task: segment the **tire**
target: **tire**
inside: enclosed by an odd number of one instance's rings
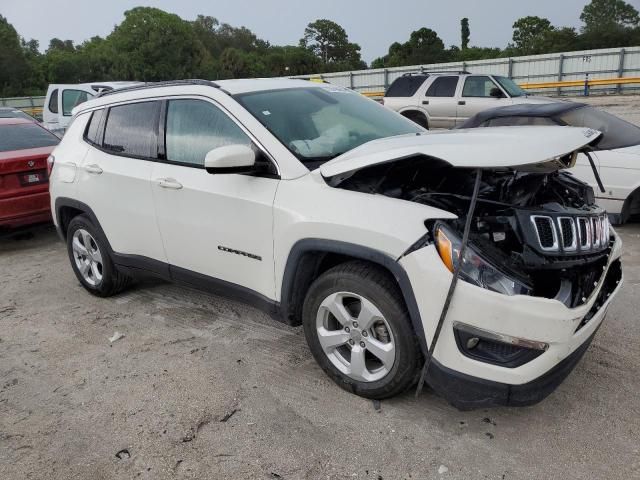
[[[336,266],[323,274],[312,283],[304,301],[302,319],[306,340],[315,359],[328,376],[342,388],[363,397],[374,399],[389,398],[401,393],[413,385],[418,379],[422,357],[417,336],[414,332],[400,290],[386,270],[367,262],[353,261]]]
[[[409,112],[403,113],[403,117],[404,116],[415,123],[424,128],[428,130],[429,130],[428,120],[427,119],[425,115],[421,113],[413,111]]]
[[[92,294],[101,297],[108,297],[123,291],[130,283],[130,277],[125,275],[116,268],[110,256],[109,251],[98,230],[86,215],[80,215],[73,218],[70,222],[67,229],[67,249],[72,268],[77,278],[86,290]]]

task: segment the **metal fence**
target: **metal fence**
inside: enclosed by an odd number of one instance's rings
[[[289,78],[320,78],[332,83],[357,90],[362,93],[375,93],[385,91],[392,81],[405,73],[420,71],[466,70],[475,73],[488,73],[507,76],[520,84],[533,84],[583,80],[588,76],[589,80],[634,77],[640,77],[640,47],[592,50],[472,61],[409,66],[333,73],[300,75]],[[11,106],[37,115],[41,113],[45,98],[46,97],[20,97],[0,99],[0,106]],[[640,91],[640,83],[597,85],[590,87],[590,93],[621,93]],[[535,93],[565,95],[579,95],[585,90],[582,86],[570,85],[552,89],[528,89]]]
[[[421,65],[320,74],[301,75],[290,78],[320,78],[331,83],[351,88],[363,93],[371,93],[383,91],[397,78],[407,72],[428,71],[465,70],[474,73],[488,73],[506,76],[521,84],[584,80],[588,76],[590,80],[629,77],[640,77],[640,46],[626,48],[604,49],[484,60]],[[592,93],[621,93],[640,89],[640,84],[627,84],[625,85],[604,85],[591,87]],[[564,94],[569,95],[582,93],[583,89],[575,86],[563,86],[551,91],[545,89],[538,92],[546,94]]]

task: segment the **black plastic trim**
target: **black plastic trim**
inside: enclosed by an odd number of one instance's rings
[[[272,315],[274,319],[284,321],[280,314],[279,303],[255,291],[239,285],[182,268],[144,256],[125,254],[114,252],[95,214],[89,206],[76,200],[62,197],[56,199],[55,209],[59,220],[62,207],[71,207],[81,211],[88,216],[98,231],[99,238],[106,246],[109,254],[118,268],[131,276],[140,277],[152,276],[230,298],[239,300],[258,308]],[[59,236],[64,240],[66,236],[61,230],[60,219],[57,226]]]
[[[448,368],[439,363],[436,359],[432,359],[431,366],[427,375],[426,381],[436,393],[444,398],[455,407],[461,410],[468,410],[485,407],[506,406],[529,406],[540,402],[553,392],[571,372],[579,362],[595,336],[595,333],[567,357],[544,374],[530,382],[520,385],[513,385],[491,381],[465,374]]]
[[[286,317],[292,309],[291,303],[295,289],[294,281],[297,268],[303,255],[308,252],[315,252],[334,253],[369,261],[378,264],[387,270],[393,275],[399,286],[404,298],[414,330],[419,339],[421,348],[424,354],[428,351],[425,333],[412,285],[406,272],[395,259],[380,251],[360,245],[333,240],[311,238],[300,240],[294,244],[289,253],[283,277],[281,293],[281,312]]]

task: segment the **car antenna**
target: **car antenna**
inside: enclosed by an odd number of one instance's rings
[[[602,181],[598,172],[594,161],[588,150],[584,150],[584,152],[588,159],[595,177],[597,183],[599,188],[602,193],[605,193],[605,189],[603,185]]]
[[[440,317],[425,360],[415,394],[416,399],[419,396],[423,388],[436,345],[440,335],[444,321],[446,318],[459,276],[467,245],[473,215],[475,210],[482,174],[482,169],[477,168],[476,173],[474,188],[465,224],[463,236],[458,256],[459,260],[455,267],[445,302],[441,312]]]

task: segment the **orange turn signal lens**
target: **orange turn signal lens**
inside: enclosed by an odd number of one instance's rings
[[[452,243],[448,237],[447,237],[442,228],[437,228],[435,238],[438,252],[443,262],[448,269],[453,273],[454,269],[453,260],[453,247]]]

